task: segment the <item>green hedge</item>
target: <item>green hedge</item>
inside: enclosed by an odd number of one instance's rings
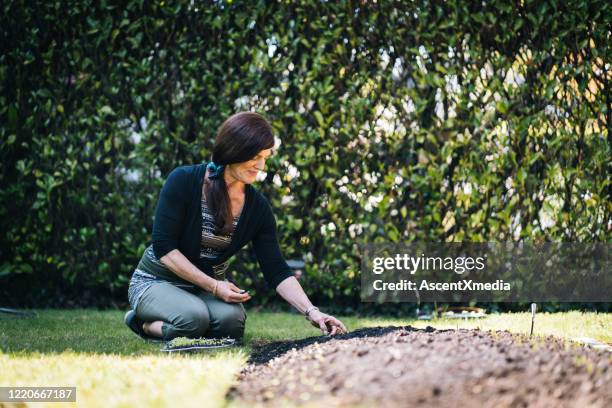
[[[201,162],[208,157],[216,129],[227,116],[239,110],[255,110],[269,117],[282,143],[260,187],[274,205],[285,258],[306,260],[303,284],[315,302],[350,305],[359,301],[359,244],[364,242],[439,241],[609,241],[612,226],[609,176],[611,172],[610,41],[611,4],[606,1],[507,1],[327,2],[178,2],[8,1],[2,3],[0,70],[0,183],[0,303],[23,305],[125,305],[128,280],[151,235],[154,206],[164,178],[174,166]],[[273,298],[247,250],[233,262],[236,279],[255,293],[254,300],[263,304]]]

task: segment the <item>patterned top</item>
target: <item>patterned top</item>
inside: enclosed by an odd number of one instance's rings
[[[202,194],[201,208],[202,214],[202,231],[200,257],[213,261],[218,258],[231,243],[233,234],[242,212],[233,219],[233,227],[229,234],[214,234],[215,227],[214,218],[206,203],[205,195]],[[134,311],[138,304],[140,297],[149,286],[157,282],[166,281],[150,273],[150,272],[137,267],[134,272],[130,281],[128,292],[128,299],[131,307]],[[212,267],[216,280],[225,280],[226,274],[229,264],[229,259],[223,263]],[[154,255],[153,246],[149,245],[142,256],[159,267],[168,268]],[[195,285],[182,283],[168,282],[178,287],[185,289],[195,289]]]
[[[229,234],[225,235],[221,234],[217,235],[214,234],[215,225],[213,216],[206,203],[205,194],[202,194],[202,199],[201,203],[202,211],[202,236],[201,243],[200,258],[204,258],[213,260],[220,256],[223,252],[231,243],[233,233],[239,220],[240,214],[233,218],[233,227]],[[215,278],[219,280],[224,280],[229,263],[229,259],[225,262],[218,265],[213,265],[213,270],[215,274]]]

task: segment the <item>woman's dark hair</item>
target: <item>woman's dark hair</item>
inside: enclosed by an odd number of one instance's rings
[[[273,131],[270,125],[264,117],[258,113],[245,111],[234,114],[225,120],[218,130],[212,154],[212,161],[217,165],[225,165],[244,162],[253,159],[260,151],[274,147],[274,140]],[[230,200],[223,174],[220,178],[213,179],[205,178],[205,194],[207,205],[214,217],[217,231],[227,235],[232,230],[233,222]]]

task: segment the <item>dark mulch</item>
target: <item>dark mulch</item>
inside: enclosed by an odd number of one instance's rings
[[[227,397],[246,403],[260,402],[266,405],[282,405],[287,402],[332,406],[429,406],[433,407],[468,406],[500,407],[509,406],[549,407],[554,406],[583,407],[612,407],[612,353],[572,345],[552,337],[533,339],[503,331],[455,330],[416,329],[408,326],[366,328],[333,337],[316,337],[293,341],[270,343],[256,347],[247,367],[241,373],[237,385],[230,389]]]

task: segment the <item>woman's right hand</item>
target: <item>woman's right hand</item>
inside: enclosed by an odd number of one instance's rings
[[[217,297],[228,303],[239,303],[248,301],[252,297],[247,292],[239,293],[243,291],[231,282],[227,281],[218,281],[216,292],[216,297]]]

